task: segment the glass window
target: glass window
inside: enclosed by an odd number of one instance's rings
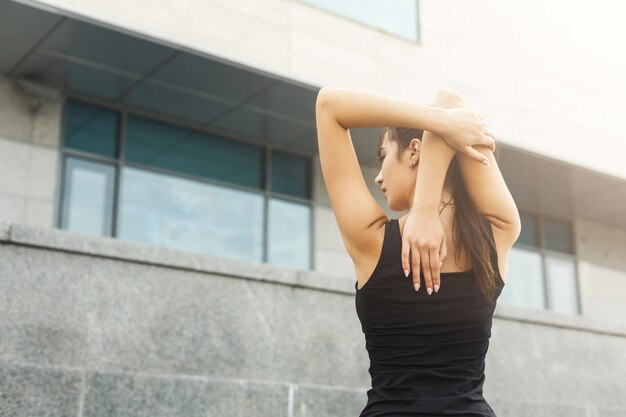
[[[544,217],[543,219],[545,248],[550,250],[564,253],[573,254],[573,238],[571,228],[571,223],[555,219]]]
[[[271,157],[271,183],[272,191],[286,194],[307,199],[310,198],[310,165],[309,160],[310,159],[277,151],[273,151]]]
[[[565,259],[559,259],[551,257],[547,257],[546,261],[548,293],[549,297],[548,303],[550,310],[562,313],[573,314],[578,314],[577,292],[575,265],[573,260]]]
[[[263,176],[264,150],[260,147],[234,140],[217,137],[135,116],[128,116],[125,138],[125,159],[139,164],[161,168],[189,175],[222,181],[263,190]]]
[[[539,242],[537,230],[537,216],[531,213],[524,212],[520,212],[521,228],[520,236],[516,242],[516,244],[522,244],[534,247],[539,247]]]
[[[61,228],[86,234],[109,236],[112,234],[112,224],[113,202],[115,179],[115,167],[107,164],[97,163],[75,158],[67,157],[65,161],[64,187],[63,194]]]
[[[67,101],[65,112],[64,141],[65,147],[77,150],[96,154],[111,158],[116,157],[118,120],[118,113],[110,110],[99,107],[73,101]]]
[[[309,205],[291,202],[279,199],[270,198],[269,202],[268,239],[268,261],[273,264],[296,268],[310,269],[310,251],[311,209]]]
[[[263,256],[263,194],[246,192],[192,180],[126,167],[123,171],[121,188],[118,235],[124,239],[206,254],[262,262]]]
[[[372,26],[379,28],[396,35],[413,40],[417,40],[419,36],[418,17],[418,4],[417,0],[344,0],[340,1],[334,0],[303,0],[306,2],[334,12]]]
[[[566,257],[554,258],[548,250],[570,254],[574,255],[573,231],[571,222],[563,221],[526,212],[520,211],[522,226],[520,237],[515,243],[509,258],[509,272],[506,286],[499,300],[502,302],[525,307],[546,308],[559,312],[575,314],[579,314],[578,301],[577,273],[575,266],[575,259]],[[519,244],[537,248],[533,250],[520,247]],[[542,230],[541,240],[539,230]],[[545,268],[545,277],[543,273]]]
[[[130,114],[123,110],[112,110],[69,99],[65,109],[63,194],[59,212],[59,227],[75,231],[97,235],[113,236],[132,241],[223,257],[272,263],[306,269],[311,268],[311,204],[270,199],[265,187],[269,166],[266,160],[267,148]],[[310,201],[310,158],[272,150],[272,192]],[[118,139],[125,149],[117,149]]]
[[[506,284],[498,300],[500,302],[522,307],[544,309],[544,293],[542,263],[542,257],[540,253],[533,251],[513,247],[509,256],[508,261]]]

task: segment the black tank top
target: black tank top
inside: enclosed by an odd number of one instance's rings
[[[441,273],[441,288],[430,296],[425,292],[424,277],[420,270],[420,291],[414,292],[411,273],[405,278],[401,263],[402,240],[397,218],[386,222],[381,255],[372,275],[361,290],[355,282],[355,297],[356,311],[361,324],[370,361],[371,388],[367,392],[368,402],[359,417],[440,416],[497,416],[482,395],[486,355],[491,334],[492,319],[497,300],[490,304],[481,291],[472,269],[466,271]],[[491,251],[491,261],[496,273],[496,293],[498,297],[505,285],[500,275],[494,244]],[[487,225],[493,243],[493,236],[489,220],[483,218]]]

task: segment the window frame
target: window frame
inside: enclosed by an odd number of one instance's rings
[[[313,270],[315,263],[315,237],[314,173],[312,157],[304,153],[271,144],[271,142],[261,143],[250,138],[217,129],[209,129],[205,127],[186,123],[180,120],[130,107],[122,104],[109,102],[78,94],[71,93],[66,95],[61,112],[59,166],[62,168],[57,171],[57,186],[55,210],[55,227],[61,229],[64,210],[63,203],[66,190],[65,177],[66,166],[68,157],[93,162],[114,165],[114,183],[111,237],[118,239],[119,208],[121,189],[121,174],[124,167],[130,167],[210,184],[263,195],[263,235],[262,262],[268,263],[269,231],[269,198],[277,198],[308,206],[310,211],[309,234],[309,259],[308,270]],[[126,130],[128,116],[137,116],[184,129],[246,143],[261,148],[264,156],[262,162],[263,166],[261,174],[262,189],[255,188],[208,178],[190,175],[125,160]],[[103,108],[103,109],[118,112],[118,123],[115,140],[116,155],[112,158],[66,147],[65,136],[68,101],[72,101]],[[276,151],[308,159],[308,181],[309,199],[272,191],[271,187],[272,167],[271,154]]]
[[[576,310],[575,314],[582,315],[582,307],[580,278],[578,250],[575,238],[575,232],[573,220],[552,215],[548,215],[534,210],[520,208],[520,212],[531,215],[535,218],[535,236],[538,246],[529,245],[515,242],[513,247],[522,249],[538,253],[541,258],[542,281],[544,298],[543,303],[543,309],[547,311],[553,311],[549,302],[550,297],[548,293],[547,258],[561,259],[573,262],[574,270],[574,280]],[[548,218],[569,224],[570,230],[571,242],[573,254],[551,250],[546,247],[544,220]]]

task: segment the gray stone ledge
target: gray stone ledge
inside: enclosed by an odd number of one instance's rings
[[[90,236],[59,229],[28,225],[0,220],[0,242],[76,253],[81,254],[203,272],[216,273],[225,276],[284,284],[294,286],[354,295],[354,277],[336,277],[313,271],[301,270],[250,261],[244,261],[177,250],[105,237]],[[626,326],[617,322],[607,322],[582,316],[575,316],[540,310],[524,308],[502,304],[498,304],[495,315],[498,319],[509,320],[622,337],[626,337]]]
[[[213,375],[176,373],[169,373],[154,371],[148,371],[110,368],[110,367],[103,368],[91,366],[81,366],[62,364],[44,364],[31,362],[15,361],[7,361],[0,358],[0,367],[10,367],[26,369],[72,373],[78,374],[85,373],[95,373],[106,375],[147,378],[158,379],[172,379],[221,383],[229,383],[267,385],[279,386],[287,388],[291,386],[296,386],[304,388],[338,390],[349,392],[365,393],[368,388],[357,386],[349,386],[338,384],[331,385],[302,381],[296,381],[292,382],[282,380],[249,378],[225,377]]]
[[[495,317],[506,320],[536,324],[566,329],[582,331],[621,337],[626,337],[626,326],[618,322],[607,322],[596,319],[578,315],[578,316],[557,313],[550,311],[525,308],[503,304],[498,304],[495,313]]]
[[[35,247],[115,259],[203,272],[215,273],[226,276],[278,283],[346,293],[354,293],[354,280],[332,277],[312,271],[301,270],[251,261],[245,261],[178,250],[106,237],[84,235],[60,229],[35,226],[0,220],[0,242]]]

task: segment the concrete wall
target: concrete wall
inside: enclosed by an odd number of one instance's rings
[[[298,417],[356,416],[364,406],[369,382],[367,353],[354,305],[354,281],[321,274],[187,253],[15,223],[0,222],[0,393],[0,414],[4,416],[238,416],[245,415]],[[626,327],[614,323],[498,305],[487,359],[484,396],[501,417],[535,416],[626,416],[626,362],[620,359],[626,349]]]
[[[579,260],[579,269],[582,306],[583,315],[601,320],[618,320],[626,325],[626,259],[623,255],[626,251],[626,231],[597,224],[582,220],[577,220],[574,224],[575,238]]]
[[[57,171],[59,166],[59,154],[58,156],[61,103],[55,102],[44,103],[36,114],[31,112],[33,98],[20,90],[14,83],[4,77],[0,77],[0,219],[50,227],[55,224],[54,219],[56,204]]]
[[[385,93],[420,102],[432,102],[439,87],[450,87],[459,91],[472,107],[481,113],[500,142],[626,179],[626,147],[622,138],[622,116],[626,111],[622,92],[626,90],[626,56],[614,52],[621,49],[626,30],[622,21],[626,6],[621,0],[607,0],[591,8],[585,0],[557,1],[476,0],[469,2],[446,0],[420,2],[420,28],[422,39],[417,43],[393,36],[297,0],[178,0],[154,0],[147,9],[141,0],[23,0],[31,3],[181,48],[196,50],[314,85],[335,85]]]

